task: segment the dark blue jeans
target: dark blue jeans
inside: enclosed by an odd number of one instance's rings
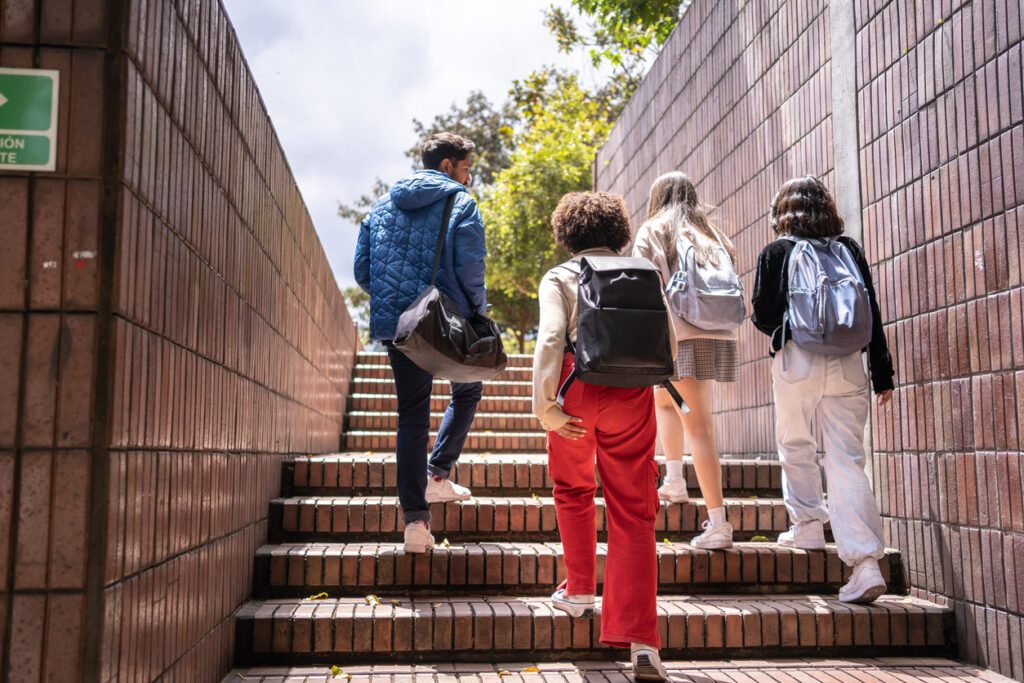
[[[398,424],[396,453],[398,498],[403,509],[403,517],[406,524],[415,521],[430,521],[430,512],[425,496],[428,473],[445,479],[449,476],[460,454],[474,419],[483,389],[482,383],[451,383],[451,401],[445,412],[433,451],[427,461],[427,449],[429,438],[431,391],[434,377],[422,369],[390,344],[385,344],[394,376],[398,403]]]

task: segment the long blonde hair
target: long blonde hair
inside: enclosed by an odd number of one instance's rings
[[[695,187],[687,175],[676,170],[659,176],[652,185],[647,210],[647,224],[665,248],[670,269],[676,269],[677,262],[676,242],[681,231],[695,245],[697,262],[704,263],[710,261],[714,263],[716,250],[696,240],[693,231],[700,233],[713,243],[720,243],[726,250],[735,267],[737,254],[731,242],[707,217],[713,207],[700,203]]]

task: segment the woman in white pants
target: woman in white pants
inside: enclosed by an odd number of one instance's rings
[[[839,356],[812,352],[793,342],[789,321],[790,257],[800,240],[816,240],[826,246],[831,239],[850,252],[870,299],[870,341],[867,346],[872,384],[880,406],[891,400],[894,374],[870,271],[859,243],[843,234],[843,222],[828,191],[818,178],[807,176],[786,181],[772,203],[771,224],[778,238],[767,246],[759,257],[753,301],[753,322],[758,329],[771,337],[772,371],[778,450],[783,469],[783,493],[793,526],[779,537],[779,544],[804,549],[825,548],[823,523],[830,522],[841,560],[854,568],[850,581],[840,590],[840,599],[849,602],[871,602],[887,590],[877,562],[884,556],[884,540],[880,513],[864,469],[865,460],[864,435],[870,404],[870,391],[861,350]],[[824,463],[829,495],[826,506],[811,420],[816,416],[822,432],[825,452]]]

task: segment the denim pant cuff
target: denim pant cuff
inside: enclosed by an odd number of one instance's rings
[[[408,525],[414,522],[420,521],[429,523],[431,519],[431,514],[429,510],[425,511],[403,512],[403,518],[404,524]]]
[[[430,464],[428,464],[427,470],[430,475],[442,478],[443,479],[448,479],[450,475],[450,471]]]

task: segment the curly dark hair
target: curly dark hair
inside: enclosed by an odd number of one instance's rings
[[[794,237],[813,238],[836,237],[844,233],[844,221],[838,213],[832,196],[820,179],[808,175],[786,181],[773,200],[770,216],[772,228],[777,235],[789,235]]]
[[[630,222],[624,199],[619,195],[602,192],[574,192],[563,195],[550,218],[555,240],[573,254],[596,248],[606,248],[619,252],[631,242]]]

